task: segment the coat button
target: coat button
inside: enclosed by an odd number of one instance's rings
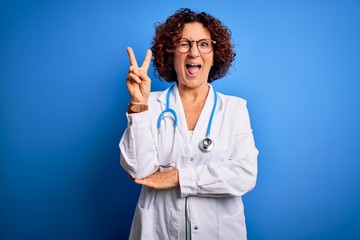
[[[198,230],[198,226],[194,226],[194,230]]]

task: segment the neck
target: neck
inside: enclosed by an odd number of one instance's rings
[[[201,101],[199,102],[204,102],[208,94],[210,87],[207,83],[195,88],[189,88],[189,87],[184,85],[178,84],[178,88],[180,96],[183,102],[184,101],[192,101],[195,103]]]
[[[210,87],[207,83],[195,88],[190,88],[187,86],[179,84],[178,85],[179,92],[181,100],[185,115],[188,130],[194,130],[199,117],[205,103]]]

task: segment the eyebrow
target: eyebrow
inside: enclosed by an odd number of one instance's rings
[[[179,40],[183,40],[194,41],[207,40],[212,40],[209,38],[201,38],[198,40],[191,40],[187,38],[182,38]]]

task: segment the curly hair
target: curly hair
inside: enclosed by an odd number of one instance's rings
[[[155,69],[155,76],[168,82],[177,82],[177,77],[173,63],[175,45],[181,38],[182,32],[186,23],[197,22],[201,23],[209,32],[212,40],[216,41],[216,44],[214,48],[214,63],[209,72],[208,82],[212,82],[225,76],[232,65],[236,55],[231,40],[231,31],[216,18],[204,12],[196,13],[188,8],[182,8],[177,11],[164,22],[155,24],[155,34],[153,38],[151,49],[154,57],[153,62]]]

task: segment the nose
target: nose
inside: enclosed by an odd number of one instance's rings
[[[194,57],[198,57],[200,55],[197,44],[196,42],[192,42],[189,53],[189,56]]]

